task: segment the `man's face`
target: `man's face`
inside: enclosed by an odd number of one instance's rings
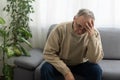
[[[78,16],[80,17],[75,17],[74,20],[74,29],[75,27],[74,31],[78,34],[79,34],[83,33],[87,31],[86,28],[87,25],[86,24],[90,25],[91,28],[91,25],[94,26],[94,20],[90,18],[87,18],[83,16]]]

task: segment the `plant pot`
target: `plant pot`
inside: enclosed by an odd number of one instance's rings
[[[0,80],[5,80],[4,77],[5,76],[0,76]]]

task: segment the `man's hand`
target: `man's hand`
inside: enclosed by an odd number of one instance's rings
[[[65,80],[75,80],[75,79],[72,73],[70,72],[68,72],[65,76]]]
[[[86,32],[87,30],[90,36],[93,34],[94,34],[94,22],[91,18],[86,24],[86,28],[85,26]]]

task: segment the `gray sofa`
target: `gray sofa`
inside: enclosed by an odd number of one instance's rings
[[[104,55],[104,59],[100,62],[99,63],[100,67],[101,66],[103,70],[103,80],[120,80],[120,29],[118,28],[98,28],[99,32],[100,32],[103,45]],[[16,59],[14,62],[16,66],[14,69],[14,80],[41,80],[40,77],[40,69],[43,63],[44,63],[43,56],[42,51],[43,53],[43,49],[39,49],[35,48],[35,49],[30,50],[31,57],[28,57],[22,56]],[[84,80],[81,76],[77,75],[75,75],[76,79],[77,80]],[[52,29],[53,29],[55,25],[52,25],[49,30],[48,35]],[[64,78],[59,76],[58,75],[58,80],[64,80]]]

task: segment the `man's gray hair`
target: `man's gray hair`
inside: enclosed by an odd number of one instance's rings
[[[76,17],[82,16],[89,17],[95,20],[95,18],[93,12],[88,9],[80,9],[77,14]]]

